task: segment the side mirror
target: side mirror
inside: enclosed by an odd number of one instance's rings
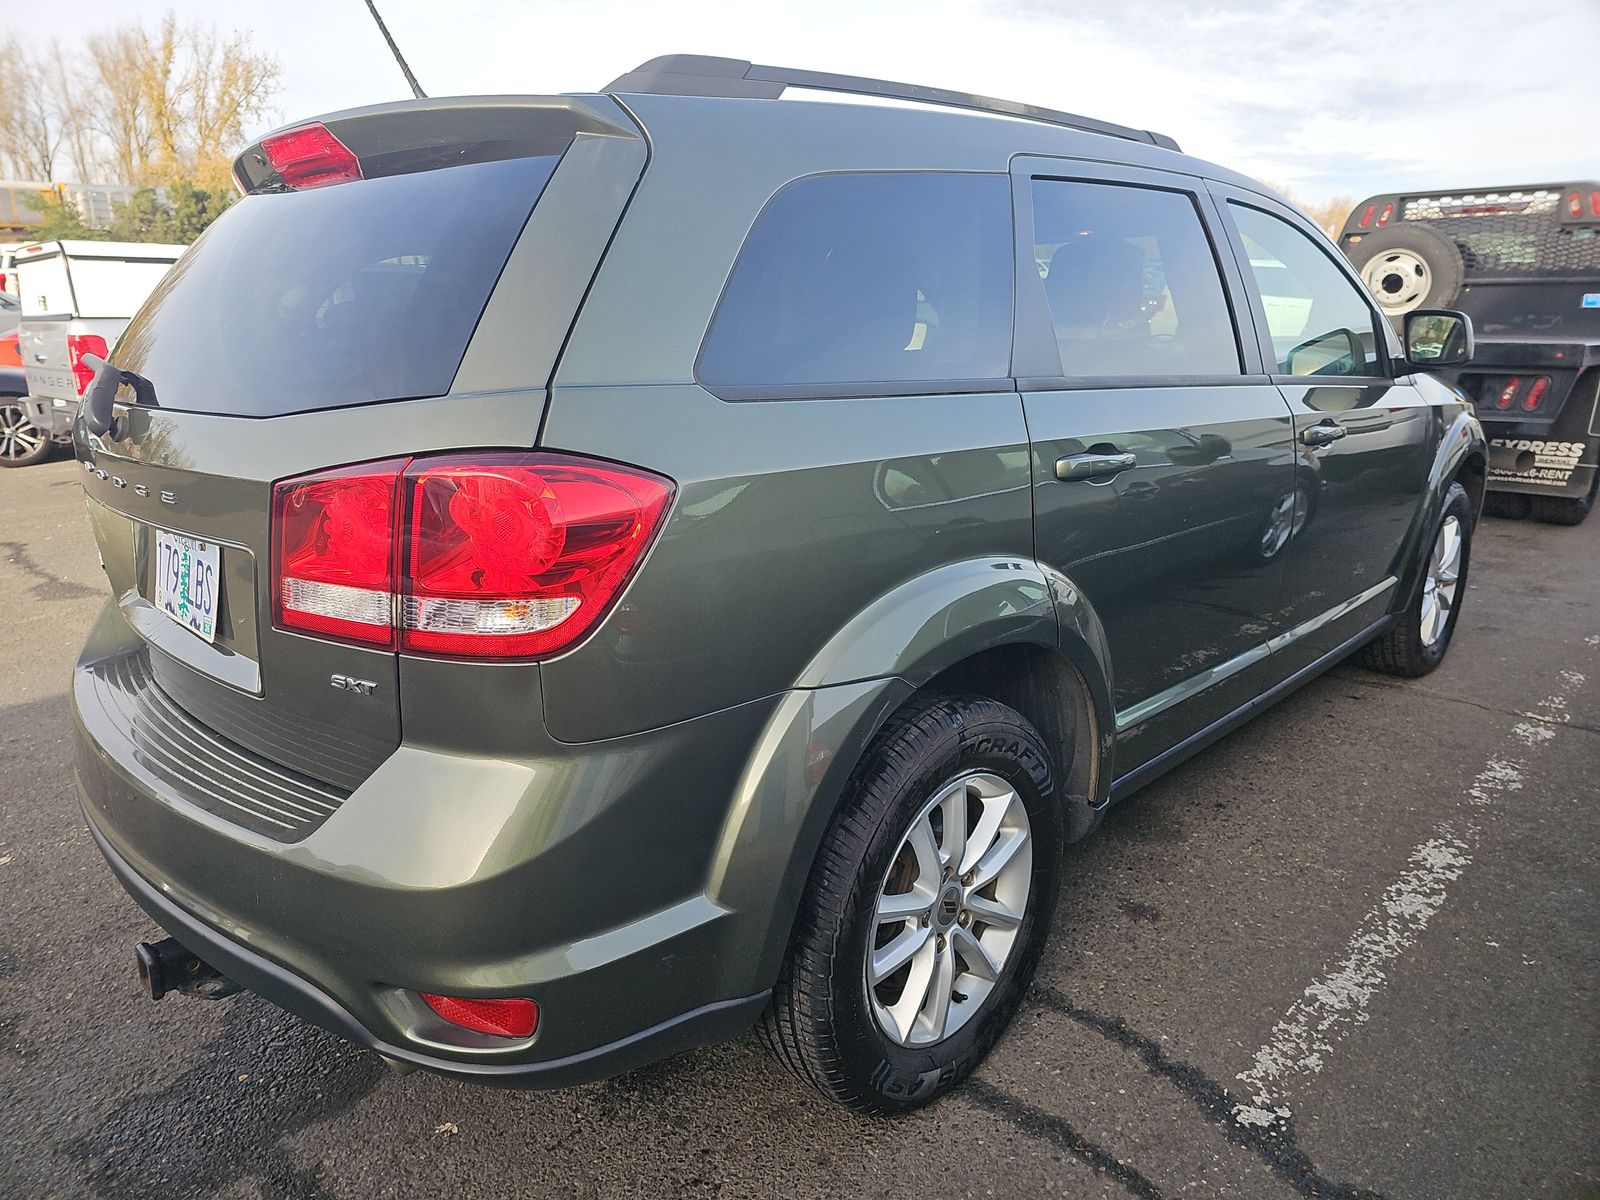
[[[1286,364],[1292,376],[1344,376],[1357,374],[1367,358],[1357,333],[1347,329],[1339,328],[1325,332],[1295,346],[1287,353]]]
[[[1410,366],[1425,369],[1460,366],[1470,361],[1474,353],[1474,338],[1471,320],[1464,312],[1450,310],[1415,310],[1405,315],[1403,330],[1406,363]]]

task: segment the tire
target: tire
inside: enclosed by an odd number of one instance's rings
[[[1525,494],[1508,492],[1497,492],[1490,490],[1485,496],[1483,514],[1492,517],[1518,520],[1527,518],[1531,513],[1530,497]]]
[[[0,467],[15,468],[30,466],[42,461],[49,456],[53,448],[51,436],[31,423],[22,410],[19,396],[0,396]]]
[[[1411,678],[1423,676],[1437,667],[1447,652],[1466,591],[1473,531],[1471,502],[1461,484],[1451,483],[1434,527],[1423,575],[1415,595],[1385,633],[1358,652],[1357,661],[1368,668],[1391,675]],[[1439,624],[1431,624],[1428,618],[1430,598],[1436,606],[1446,598],[1442,580],[1440,556],[1452,521],[1457,536],[1453,586]]]
[[[793,1072],[829,1098],[861,1113],[885,1116],[921,1107],[954,1088],[981,1062],[1007,1028],[1033,976],[1053,912],[1064,840],[1063,815],[1055,799],[1050,755],[1038,734],[1016,711],[989,699],[957,696],[928,698],[893,716],[866,753],[825,836],[803,898],[788,956],[761,1026],[768,1048]],[[945,873],[944,815],[957,811],[968,814],[976,867]],[[1002,810],[995,848],[1026,832],[994,881],[982,882],[983,864],[999,860],[981,852],[986,827],[976,819]],[[925,1002],[916,1000],[916,978],[938,981],[947,957],[952,1000],[941,1023],[935,997],[950,994],[930,985]],[[869,944],[887,967],[903,946],[919,948],[873,987],[868,987]],[[999,962],[989,983],[981,978],[963,952],[977,939]],[[938,889],[919,916],[883,918],[878,907],[917,908],[926,902],[925,882]],[[983,914],[1002,915],[1010,904],[1021,921],[990,924]],[[900,1025],[891,1008],[910,1015],[901,1034],[887,1032]]]
[[[1586,495],[1579,498],[1535,496],[1530,496],[1532,517],[1540,522],[1568,526],[1580,525],[1587,517],[1595,504],[1596,493],[1600,488],[1600,472],[1597,472],[1597,480]]]
[[[1415,224],[1403,224],[1379,230],[1367,236],[1348,250],[1351,261],[1386,315],[1394,319],[1416,309],[1450,307],[1460,294],[1464,281],[1464,262],[1457,244],[1429,228]]]

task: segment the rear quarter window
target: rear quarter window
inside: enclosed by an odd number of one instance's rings
[[[1009,181],[1005,176],[911,172],[819,175],[796,181],[778,193],[757,220],[733,270],[703,346],[696,374],[708,388],[802,389],[811,385],[914,385],[1004,378],[1009,370],[1013,273]]]
[[[303,191],[246,196],[220,217],[157,286],[115,349],[116,364],[150,378],[163,408],[260,417],[447,393],[497,278],[560,156],[543,155],[363,180]]]

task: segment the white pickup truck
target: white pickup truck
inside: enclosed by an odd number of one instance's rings
[[[85,353],[106,357],[127,323],[186,247],[154,243],[70,241],[43,242],[18,248],[15,255],[14,282],[21,309],[19,348],[26,374],[28,393],[20,403],[27,420],[50,436],[34,456],[0,458],[0,466],[23,466],[47,456],[52,441],[68,441],[83,392],[93,374],[83,359]]]

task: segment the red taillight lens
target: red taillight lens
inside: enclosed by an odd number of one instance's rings
[[[1496,398],[1495,403],[1498,409],[1509,409],[1512,405],[1520,388],[1520,378],[1512,377]]]
[[[19,334],[13,333],[0,338],[0,366],[23,367],[23,362],[20,352],[20,341]]]
[[[538,1026],[539,1009],[536,1001],[524,998],[494,998],[488,999],[462,998],[420,993],[422,999],[432,1011],[444,1020],[459,1027],[499,1037],[520,1039],[531,1037]]]
[[[394,461],[326,472],[278,484],[274,489],[275,619],[280,627],[386,647],[394,645],[394,564],[398,482],[405,463]]]
[[[555,454],[511,452],[437,457],[363,465],[284,481],[274,490],[275,622],[282,628],[422,653],[489,659],[541,657],[563,650],[600,622],[653,540],[675,489],[669,480],[635,469]]]
[[[300,190],[362,179],[360,162],[352,151],[321,123],[312,123],[263,138],[260,144],[268,163],[288,187]]]
[[[81,397],[94,376],[94,370],[82,361],[84,354],[92,354],[105,359],[109,353],[107,343],[104,337],[92,334],[69,334],[67,340],[69,359],[77,393]]]
[[[1359,226],[1364,229],[1370,227],[1373,220],[1376,209],[1376,204],[1369,204],[1364,211],[1362,216],[1359,221]]]
[[[1600,191],[1592,191],[1589,195],[1589,204],[1590,214],[1595,217],[1600,218]],[[3,277],[0,277],[0,290],[4,290],[3,285]]]
[[[1532,410],[1537,408],[1550,384],[1550,378],[1541,376],[1536,378],[1532,383],[1527,393],[1522,400],[1522,407],[1526,410]]]
[[[401,648],[466,657],[530,657],[550,654],[571,644],[595,625],[611,605],[652,539],[674,490],[669,481],[640,471],[556,455],[530,453],[422,460],[412,464],[406,479],[409,532],[407,571],[403,587]]]
[[[1378,217],[1377,222],[1378,226],[1382,227],[1386,225],[1392,217],[1394,209],[1394,204],[1390,202],[1384,205]]]
[[[1577,191],[1569,192],[1567,199],[1567,205],[1570,217],[1580,217],[1582,214],[1582,199],[1580,195]]]

